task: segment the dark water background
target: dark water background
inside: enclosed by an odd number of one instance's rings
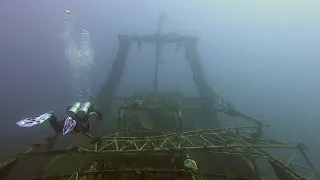
[[[320,149],[319,131],[320,123],[319,103],[320,99],[320,26],[319,1],[213,1],[149,1],[145,0],[99,1],[44,1],[36,0],[32,1],[2,0],[0,4],[0,108],[1,115],[0,148],[0,160],[14,154],[35,140],[40,140],[53,132],[44,126],[27,129],[18,128],[14,123],[19,119],[53,109],[60,115],[71,101],[75,90],[70,84],[70,68],[64,54],[65,43],[58,36],[63,30],[64,9],[68,9],[72,11],[74,30],[86,29],[90,31],[92,45],[95,51],[95,69],[92,90],[96,93],[104,81],[111,66],[110,56],[117,42],[117,34],[149,34],[155,32],[158,12],[165,12],[169,17],[164,26],[164,32],[176,31],[183,34],[199,36],[199,49],[209,82],[218,94],[232,101],[238,109],[272,125],[267,131],[267,135],[274,138],[295,142],[304,142],[313,149],[310,152],[314,162],[319,164],[320,160],[317,153]],[[183,59],[183,53],[177,54],[173,52],[174,47],[166,51],[163,65],[160,71],[160,89],[172,90],[178,88],[185,91],[190,95],[196,95],[196,90],[193,84],[190,68]],[[144,89],[146,85],[151,86],[152,78],[149,74],[153,72],[154,48],[143,46],[141,55],[133,48],[120,90],[122,94]]]

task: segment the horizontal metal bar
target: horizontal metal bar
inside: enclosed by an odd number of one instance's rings
[[[178,174],[191,177],[194,175],[209,177],[214,178],[222,178],[238,180],[257,180],[253,178],[234,176],[235,175],[220,174],[214,173],[198,172],[192,173],[188,171],[182,170],[177,170],[157,169],[148,170],[140,169],[122,169],[120,170],[108,170],[92,172],[78,172],[79,177],[80,176],[90,176],[106,174],[116,174],[135,173],[133,174],[140,173],[138,174],[142,173],[163,174]],[[70,177],[76,173],[71,173],[61,174],[53,176],[37,177],[31,178],[28,180],[41,180],[56,179],[57,177],[61,178],[65,178]]]

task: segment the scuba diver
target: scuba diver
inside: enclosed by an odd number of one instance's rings
[[[62,135],[65,135],[72,131],[76,132],[78,134],[87,133],[90,129],[90,121],[95,117],[98,119],[102,120],[103,119],[103,115],[99,112],[94,109],[94,105],[90,102],[86,102],[81,104],[80,102],[77,102],[71,106],[70,105],[67,109],[65,118],[62,120],[60,120],[55,116],[53,111],[48,112],[36,117],[30,118],[26,118],[17,122],[16,124],[21,127],[31,127],[35,125],[40,124],[47,120],[48,120],[51,126],[54,130],[58,134],[62,133]]]

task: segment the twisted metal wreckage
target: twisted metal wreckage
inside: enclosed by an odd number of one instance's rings
[[[33,176],[31,180],[48,179],[197,179],[201,177],[207,179],[235,179],[242,180],[263,179],[260,175],[261,170],[256,160],[263,158],[270,164],[278,178],[282,180],[305,179],[298,171],[302,169],[310,171],[310,177],[320,178],[305,153],[306,147],[301,143],[294,145],[269,139],[263,136],[262,129],[267,125],[255,119],[245,115],[235,110],[230,103],[218,96],[207,83],[196,49],[197,37],[182,36],[175,33],[163,34],[159,33],[148,36],[135,36],[119,35],[119,48],[111,71],[97,99],[96,103],[102,112],[110,115],[113,102],[117,100],[125,100],[131,103],[146,96],[155,97],[158,93],[158,62],[162,59],[161,52],[165,44],[174,43],[177,47],[184,48],[186,59],[190,66],[193,73],[193,79],[199,94],[198,98],[182,98],[176,109],[179,121],[179,128],[173,131],[157,130],[141,130],[127,127],[123,112],[127,110],[142,111],[149,111],[150,109],[140,106],[136,108],[129,104],[118,109],[118,130],[97,129],[80,136],[72,136],[75,145],[65,149],[57,149],[53,148],[59,138],[57,134],[46,138],[43,142],[33,145],[26,151],[13,158],[1,163],[0,179],[6,179],[18,174],[25,177]],[[132,43],[137,43],[140,50],[141,43],[151,43],[156,44],[156,60],[154,86],[154,92],[142,94],[131,97],[115,97],[123,73],[130,47]],[[203,113],[198,118],[205,122],[209,129],[187,130],[183,129],[183,115],[185,111]],[[249,122],[253,126],[238,126],[227,128],[222,127],[217,117],[218,112],[236,117],[237,122],[243,120]],[[267,149],[290,149],[295,151],[286,163],[278,160],[269,153]],[[299,153],[304,157],[309,167],[303,166],[292,161]],[[201,102],[199,108],[184,108],[182,102],[195,102]],[[31,163],[36,167],[31,171],[20,173],[20,169]],[[35,157],[43,157],[36,161]]]

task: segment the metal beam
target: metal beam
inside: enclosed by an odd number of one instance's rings
[[[246,177],[242,177],[231,175],[212,173],[198,172],[192,173],[188,171],[184,170],[180,170],[158,169],[121,169],[119,170],[106,170],[102,171],[86,172],[78,172],[63,174],[53,176],[37,177],[31,178],[28,180],[45,180],[54,179],[69,178],[75,174],[77,174],[79,178],[80,177],[85,176],[90,176],[94,177],[98,175],[108,174],[108,179],[118,179],[116,180],[123,179],[136,179],[135,176],[141,175],[152,174],[151,178],[155,176],[159,178],[159,174],[164,176],[160,179],[165,179],[168,177],[174,177],[175,180],[177,177],[181,177],[183,179],[192,179],[192,175],[204,177],[208,178],[209,177],[214,179],[218,178],[237,180],[257,180],[255,179]],[[121,178],[121,174],[126,174],[131,176],[125,176],[125,178]]]
[[[118,38],[119,41],[127,41],[139,43],[155,43],[153,44],[162,43],[167,44],[172,43],[176,44],[189,43],[195,43],[198,41],[197,37],[193,36],[183,36],[176,33],[171,33],[160,35],[156,33],[157,34],[151,35],[146,35],[142,36],[134,35],[119,35]]]

